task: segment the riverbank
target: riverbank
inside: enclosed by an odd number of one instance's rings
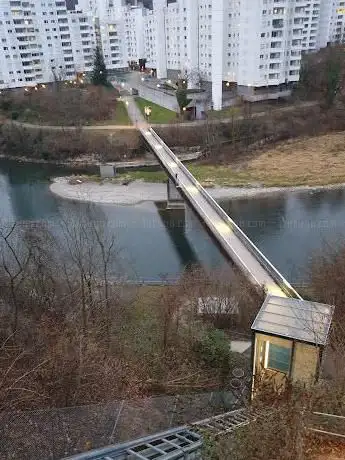
[[[291,139],[280,143],[266,150],[248,152],[233,159],[224,160],[220,163],[211,164],[211,161],[191,164],[188,168],[197,180],[204,186],[237,187],[245,187],[249,184],[265,187],[325,186],[345,183],[345,145],[344,138],[345,132],[341,131],[320,136]],[[128,177],[135,180],[142,179],[148,182],[162,182],[165,176],[164,172],[129,172]]]
[[[163,201],[167,200],[167,191],[166,184],[162,183],[150,183],[139,180],[131,182],[125,185],[107,182],[84,182],[64,177],[60,177],[54,179],[50,187],[51,192],[61,198],[85,202],[89,202],[107,204],[130,205],[136,205],[144,202]],[[230,199],[251,198],[255,197],[287,192],[302,192],[306,191],[313,192],[320,190],[325,190],[345,188],[345,183],[333,185],[321,186],[270,187],[259,187],[255,186],[239,187],[215,187],[208,189],[211,196],[217,200]]]

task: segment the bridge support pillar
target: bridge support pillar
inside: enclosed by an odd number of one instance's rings
[[[169,209],[184,208],[184,200],[174,182],[170,177],[167,182],[167,208]]]

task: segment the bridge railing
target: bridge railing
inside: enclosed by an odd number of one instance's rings
[[[226,224],[231,228],[244,245],[265,269],[276,282],[285,294],[289,297],[300,299],[303,299],[290,284],[247,236],[240,228],[228,215],[221,207],[207,192],[165,143],[151,127],[150,132],[152,135],[160,144],[169,155],[173,161],[177,163],[179,167],[189,179],[191,182],[199,191],[205,199],[212,207]]]

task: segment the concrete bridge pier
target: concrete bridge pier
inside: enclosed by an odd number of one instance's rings
[[[167,209],[180,209],[185,207],[185,205],[184,198],[182,197],[180,192],[176,186],[175,182],[170,178],[169,178],[167,182]]]

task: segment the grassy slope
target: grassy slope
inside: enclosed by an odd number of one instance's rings
[[[131,125],[132,123],[128,115],[127,109],[126,108],[124,102],[120,101],[118,101],[117,100],[116,107],[113,114],[113,118],[109,120],[105,120],[96,124],[100,125]]]
[[[317,137],[297,140],[282,144],[256,155],[248,161],[234,167],[225,165],[217,166],[192,164],[189,168],[196,178],[206,185],[243,186],[257,183],[268,186],[320,185],[325,185],[341,183],[345,183],[345,133],[341,132]],[[134,179],[143,179],[149,182],[160,182],[167,176],[162,172],[135,171],[127,174]]]
[[[135,100],[139,108],[143,115],[145,115],[144,108],[146,106],[150,106],[152,109],[152,113],[150,117],[150,122],[154,124],[155,123],[159,124],[160,123],[165,124],[163,123],[168,123],[176,119],[176,113],[163,107],[153,103],[153,102],[147,100],[140,97],[136,97]]]

